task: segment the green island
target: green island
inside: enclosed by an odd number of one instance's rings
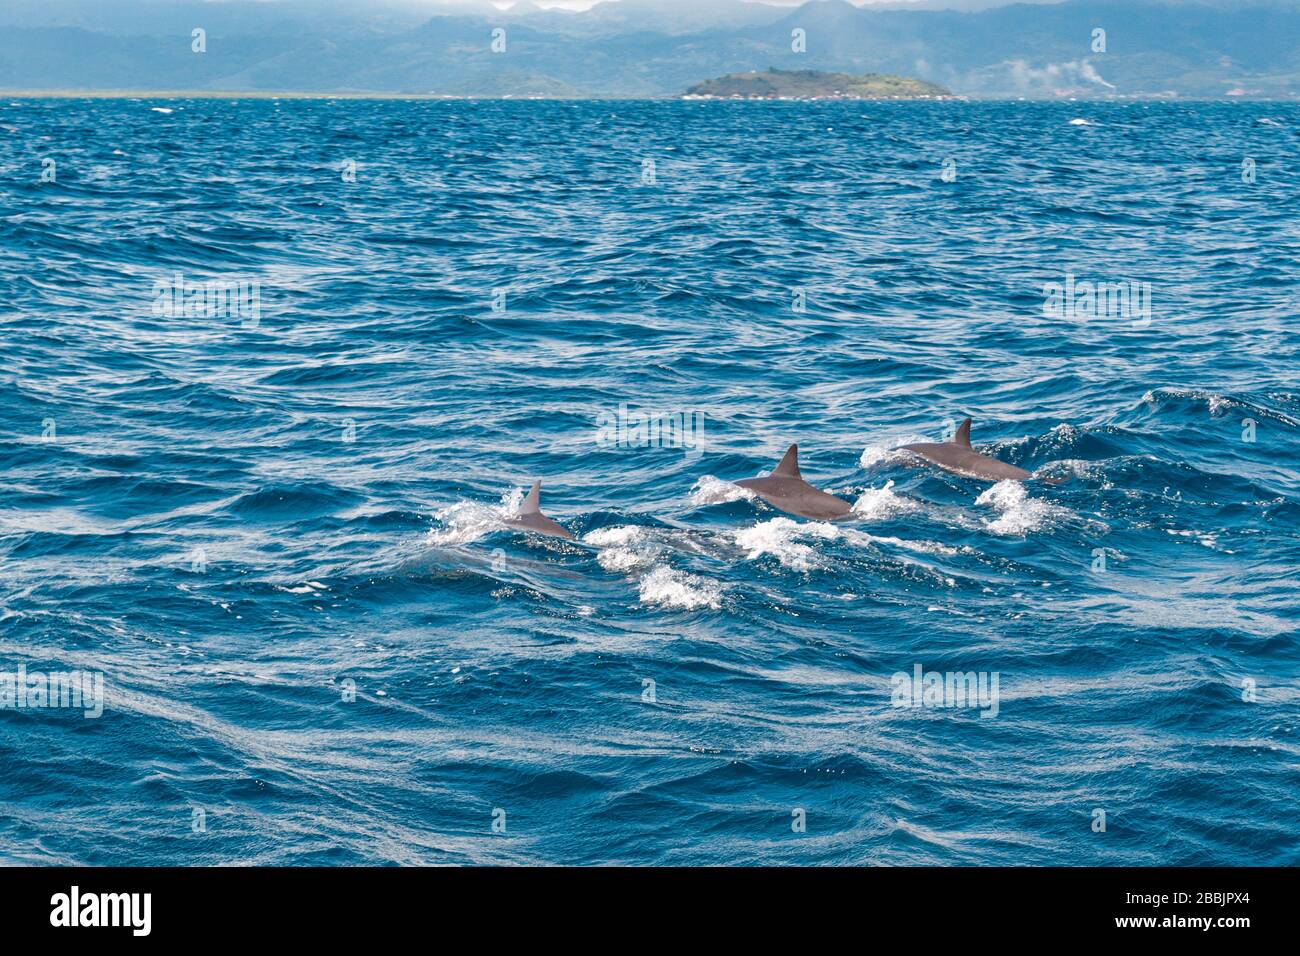
[[[788,71],[771,68],[765,71],[755,71],[728,74],[689,87],[682,99],[794,99],[803,100],[826,99],[879,100],[902,99],[951,99],[955,96],[944,87],[920,79],[873,73],[859,75],[811,70]]]

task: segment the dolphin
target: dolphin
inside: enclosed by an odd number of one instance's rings
[[[505,524],[542,534],[573,540],[574,535],[558,523],[542,514],[540,508],[540,481],[535,481],[525,500],[516,514],[503,520]]]
[[[788,513],[815,520],[833,520],[849,516],[852,511],[851,505],[842,499],[819,490],[803,480],[799,470],[797,444],[791,444],[776,469],[768,476],[734,481],[735,485],[751,490],[778,509]]]
[[[937,443],[918,443],[901,446],[907,450],[946,470],[960,475],[993,481],[1012,480],[1021,481],[1035,477],[1031,472],[973,451],[970,440],[971,418],[966,418],[957,430],[952,441]],[[1058,484],[1059,479],[1044,478],[1045,483]]]

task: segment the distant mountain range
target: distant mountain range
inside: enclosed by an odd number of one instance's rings
[[[672,4],[650,0],[606,2],[580,13],[541,9],[527,0],[506,11],[473,1],[437,6],[415,0],[281,0],[277,2],[173,0],[4,0],[0,8],[0,88],[8,90],[188,90],[429,93],[462,96],[656,97],[677,95],[710,76],[768,69],[897,74],[940,84],[958,94],[980,97],[1152,96],[1300,98],[1300,0],[1207,0],[1203,2],[1090,0],[994,6],[969,0],[965,10],[941,9],[858,7],[841,0],[814,0],[797,7],[719,0]],[[192,53],[192,30],[205,30],[206,52]]]

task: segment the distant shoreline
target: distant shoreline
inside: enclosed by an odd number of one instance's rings
[[[854,97],[786,97],[782,98],[689,96],[677,94],[654,97],[638,96],[503,96],[392,92],[224,91],[197,90],[5,89],[0,89],[0,99],[212,99],[245,100],[370,100],[471,102],[475,101],[514,102],[550,101],[555,102],[680,102],[749,103],[759,102],[950,103],[998,102],[1013,103],[1111,103],[1156,102],[1196,103],[1205,102],[1240,102],[1293,104],[1300,103],[1300,94],[1284,97],[1185,97],[1155,94],[1115,96],[1041,97],[984,97],[966,94],[955,94],[945,97],[858,98]]]

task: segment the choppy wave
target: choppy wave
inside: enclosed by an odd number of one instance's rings
[[[1052,521],[1067,518],[1071,513],[1066,509],[1052,504],[1048,501],[1033,496],[1024,482],[1006,480],[995,483],[977,497],[975,504],[988,506],[998,512],[998,518],[987,523],[988,530],[1000,534],[1024,534],[1041,530]]]
[[[751,561],[766,555],[774,557],[782,566],[805,572],[821,564],[821,554],[816,547],[817,542],[837,539],[842,535],[839,529],[827,523],[798,521],[780,516],[733,533],[735,542]]]

